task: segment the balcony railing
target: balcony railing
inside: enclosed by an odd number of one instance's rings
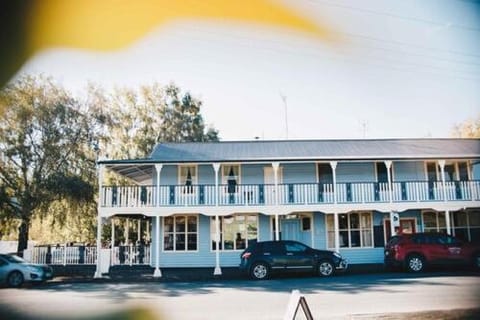
[[[335,202],[335,192],[337,203],[385,203],[390,201],[390,193],[388,183],[366,182],[362,183],[358,182],[346,183],[337,183],[335,191],[334,184],[311,183],[297,183],[273,185],[261,184],[219,185],[217,191],[215,185],[161,185],[157,191],[157,186],[102,186],[100,197],[100,203],[102,207],[155,207],[178,206],[216,206],[218,201],[218,206],[243,206],[288,205],[331,204]],[[392,182],[392,202],[466,201],[480,201],[480,181],[473,181],[450,181],[445,183],[445,190],[442,182],[415,181],[397,182]]]

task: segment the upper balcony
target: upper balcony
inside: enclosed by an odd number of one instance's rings
[[[158,188],[154,186],[102,186],[100,194],[100,208],[178,207],[241,206],[306,205],[337,204],[393,203],[454,201],[480,201],[480,180],[472,181],[446,181],[444,189],[442,181],[431,182],[421,181],[392,182],[392,192],[390,193],[388,183],[367,182],[337,183],[335,189],[333,184],[309,183],[297,183],[272,185],[268,184],[255,184],[221,185],[162,185]]]

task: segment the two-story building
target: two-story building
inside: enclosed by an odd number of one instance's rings
[[[98,162],[100,191],[99,195],[98,222],[100,227],[109,220],[137,217],[147,221],[151,240],[149,264],[155,268],[155,276],[161,276],[161,267],[211,267],[214,274],[221,274],[222,267],[239,265],[239,254],[253,241],[280,239],[298,240],[314,248],[337,250],[352,264],[383,262],[383,246],[393,232],[443,231],[470,241],[480,241],[480,139],[381,139],[377,140],[322,140],[250,141],[198,143],[164,143],[157,145],[149,158],[129,160],[103,160]],[[110,170],[131,181],[130,185],[115,186],[103,184],[103,172]],[[96,276],[101,276],[101,264],[115,264],[114,249],[103,249],[98,261]],[[97,248],[101,247],[100,235],[102,227],[98,231]]]

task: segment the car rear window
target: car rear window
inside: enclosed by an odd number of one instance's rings
[[[398,236],[394,236],[392,237],[391,237],[387,244],[389,246],[393,246],[399,243],[400,241],[400,237]]]

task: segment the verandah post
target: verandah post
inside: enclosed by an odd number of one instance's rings
[[[220,239],[220,229],[218,211],[217,213],[215,217],[215,241],[216,245],[215,250],[215,264],[214,275],[221,275],[222,273],[220,265],[220,253],[219,249]],[[217,210],[218,210],[219,202],[219,179],[218,175],[220,167],[220,163],[214,163],[213,166],[215,173],[215,206]]]

